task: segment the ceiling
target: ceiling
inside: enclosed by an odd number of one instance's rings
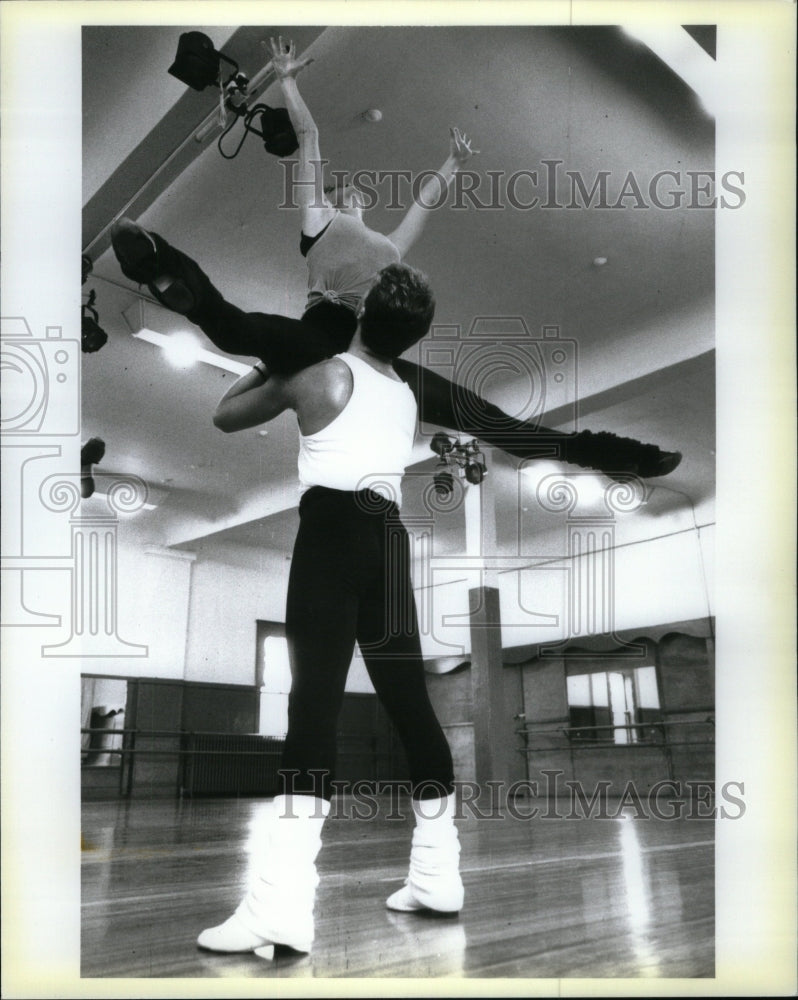
[[[544,326],[558,326],[574,358],[570,397],[547,395],[542,421],[568,428],[576,407],[580,426],[630,435],[684,452],[683,464],[655,490],[632,531],[662,533],[662,516],[712,505],[714,492],[714,213],[684,204],[671,210],[651,205],[647,184],[660,171],[677,171],[680,186],[689,192],[688,172],[714,169],[714,125],[693,92],[649,50],[614,28],[464,27],[249,27],[229,30],[196,25],[253,77],[265,62],[260,42],[273,33],[297,39],[297,50],[315,58],[299,82],[320,129],[322,154],[335,169],[418,172],[441,165],[447,154],[449,125],[457,125],[476,140],[479,202],[431,211],[424,238],[407,260],[429,274],[437,299],[436,323],[468,330],[481,317],[522,318],[534,339]],[[202,144],[192,137],[217,104],[213,91],[191,92],[167,73],[182,27],[85,27],[83,31],[84,159],[83,244],[95,267],[83,291],[96,290],[100,322],[110,340],[99,353],[83,356],[83,435],[106,440],[102,471],[138,475],[148,483],[156,509],[138,514],[134,530],[154,543],[204,551],[223,546],[290,549],[295,529],[297,430],[288,413],[267,426],[227,436],[213,428],[210,415],[235,376],[203,363],[185,371],[170,367],[160,349],[130,336],[136,322],[168,335],[188,327],[124,277],[108,247],[110,224],[124,213],[193,255],[230,300],[246,309],[301,315],[306,289],[297,211],[281,207],[285,166],[250,135],[236,159],[225,160],[216,148],[217,131]],[[520,507],[533,535],[547,531],[516,462],[496,452],[488,457],[502,549]],[[512,372],[495,371],[483,388],[493,400],[518,413],[529,387]],[[609,208],[573,206],[568,171],[578,172],[588,188],[605,171]],[[383,183],[366,223],[385,233],[399,221]],[[416,472],[433,467],[428,434],[418,440]],[[453,519],[440,544],[462,544],[462,520]],[[564,207],[519,207],[535,194]],[[546,170],[556,170],[558,184],[553,200],[545,187]],[[277,86],[260,94],[267,103],[280,104]],[[369,124],[361,112],[380,108],[383,120]],[[239,131],[226,139],[225,150],[235,148]],[[410,489],[406,510],[421,502]],[[628,186],[638,182],[644,205]],[[537,185],[521,172],[538,171]]]

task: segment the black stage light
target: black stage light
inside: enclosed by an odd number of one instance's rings
[[[104,456],[106,447],[104,441],[99,438],[91,438],[82,446],[80,458],[82,466],[99,464]]]
[[[450,495],[453,491],[454,485],[454,477],[444,462],[439,467],[433,477],[433,481],[436,492],[438,496],[442,497]]]
[[[105,453],[105,442],[99,438],[92,438],[81,448],[81,474],[80,485],[82,499],[89,499],[95,492],[95,483],[92,473],[92,465],[100,463]]]
[[[248,77],[240,71],[236,62],[214,48],[212,40],[202,32],[191,31],[180,34],[175,60],[168,70],[169,74],[195,90],[201,91],[209,86],[222,86],[221,73],[221,60],[233,67],[233,71],[223,88],[224,106],[237,117],[243,117],[246,133],[253,132],[263,140],[266,151],[279,157],[287,157],[296,152],[299,145],[298,140],[286,109],[258,105],[250,110],[248,106]],[[241,143],[232,155],[222,154],[228,159],[234,159],[241,147]],[[259,120],[259,127],[254,123]]]
[[[454,446],[452,440],[444,433],[438,432],[433,437],[430,443],[431,449],[441,458],[452,451]]]
[[[84,315],[82,319],[82,353],[93,353],[100,350],[108,340],[108,336],[105,332],[92,317]]]
[[[465,475],[467,480],[470,484],[477,485],[481,484],[486,474],[486,468],[482,463],[476,462],[468,462],[465,466]]]
[[[266,151],[279,157],[286,157],[292,155],[298,148],[298,141],[286,108],[273,108],[266,106],[259,109],[261,129],[258,133],[263,140]]]
[[[108,340],[108,336],[98,323],[98,313],[93,307],[96,300],[96,290],[90,290],[88,301],[82,305],[82,342],[81,347],[83,353],[93,353],[100,350]]]
[[[190,31],[180,35],[175,59],[168,72],[179,80],[193,89],[200,91],[209,86],[217,84],[220,73],[220,63],[221,55],[215,50],[212,40],[202,32]]]

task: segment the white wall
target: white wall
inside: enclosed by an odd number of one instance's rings
[[[518,571],[484,576],[477,570],[451,568],[451,561],[433,576],[433,588],[417,592],[422,630],[422,649],[426,657],[454,656],[471,650],[468,616],[468,590],[484,583],[500,588],[502,641],[504,648],[558,640],[572,634],[586,634],[584,624],[578,632],[569,621],[569,598],[576,572],[587,573],[587,560],[562,558]],[[604,565],[613,572],[613,583],[606,586],[602,594],[616,631],[713,615],[714,524],[652,539],[639,539],[611,551]]]
[[[231,546],[193,554],[149,547],[129,535],[119,545],[118,636],[126,642],[147,645],[147,656],[114,656],[83,661],[84,672],[246,684],[254,683],[257,619],[284,621],[289,562],[282,553]],[[612,554],[614,585],[612,605],[617,630],[698,618],[712,614],[714,524],[647,539],[632,536]],[[501,592],[503,646],[508,647],[560,639],[568,635],[569,560],[564,558],[516,573],[502,573],[492,579]],[[468,590],[481,584],[480,571],[451,568],[451,563],[432,575],[434,587],[417,591],[424,656],[437,657],[469,652]],[[348,691],[373,691],[363,663],[356,652],[346,686]]]
[[[228,546],[224,549],[218,547],[212,556],[200,555],[194,565],[188,631],[185,679],[189,680],[249,684],[255,681],[256,643],[256,620],[285,621],[285,601],[290,563],[282,553]],[[362,662],[356,653],[347,680],[347,691],[373,691]]]
[[[99,634],[92,636],[86,632],[73,653],[82,648],[81,672],[122,676],[151,676],[176,679],[184,677],[190,589],[193,555],[150,547],[120,524],[116,548],[116,581],[107,594],[101,594],[90,601],[97,611]],[[73,610],[68,573],[58,573],[58,600],[49,606],[60,611],[62,627],[54,630],[49,642],[55,645],[69,642],[73,627]],[[113,574],[109,571],[106,579],[113,580]]]
[[[188,632],[185,676],[187,680],[251,684],[255,682],[256,624],[258,620],[285,621],[285,598],[289,566],[283,555],[266,550],[259,553],[253,562],[252,553],[240,549],[222,554],[231,562],[200,555],[194,566]]]

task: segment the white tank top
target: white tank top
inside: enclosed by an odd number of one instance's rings
[[[416,400],[408,386],[377,371],[360,358],[348,353],[336,355],[351,369],[353,380],[352,394],[341,412],[325,428],[311,435],[300,435],[298,470],[301,493],[315,485],[346,491],[370,489],[401,505],[401,479],[412,458],[417,416]]]

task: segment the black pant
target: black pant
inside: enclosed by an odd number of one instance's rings
[[[307,310],[301,319],[258,312],[246,312],[226,301],[211,284],[206,282],[200,303],[188,316],[209,338],[214,344],[226,353],[260,358],[274,374],[286,375],[295,373],[349,348],[357,323],[354,311],[340,304],[324,301]]]
[[[399,519],[396,505],[370,491],[346,492],[316,486],[305,492],[300,503],[300,526],[294,549],[288,587],[286,627],[292,675],[287,734],[281,771],[281,790],[330,798],[335,766],[337,721],[342,702],[347,673],[357,641],[376,692],[405,748],[415,795],[434,798],[453,791],[452,759],[448,743],[435,715],[427,693],[415,605],[410,576],[410,548],[407,532]]]
[[[309,308],[300,319],[258,312],[246,312],[226,301],[195,262],[157,237],[175,270],[191,288],[197,304],[187,315],[224,353],[260,358],[274,374],[291,374],[348,349],[356,327],[356,317],[350,308],[326,299]],[[535,421],[522,421],[510,416],[472,391],[425,368],[400,358],[393,363],[396,371],[415,395],[421,421],[469,435],[519,458],[564,457],[570,435],[540,427]]]
[[[392,364],[396,372],[414,393],[421,421],[469,435],[521,459],[551,458],[614,474],[660,475],[658,463],[669,456],[656,446],[604,432],[594,434],[589,431],[567,434],[540,426],[537,422],[517,420],[463,385],[451,381],[426,368],[398,357]],[[184,257],[186,267],[202,279],[198,308],[187,316],[224,352],[260,358],[275,374],[290,374],[348,349],[356,327],[355,314],[345,306],[324,300],[306,311],[300,321],[275,314],[247,313],[225,301],[193,261]]]

